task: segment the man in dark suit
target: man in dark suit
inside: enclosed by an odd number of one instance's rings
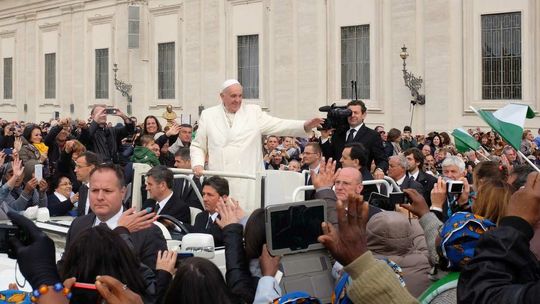
[[[423,186],[424,191],[425,192],[421,193],[429,206],[431,206],[431,192],[433,188],[435,183],[437,182],[437,178],[430,174],[423,172],[424,154],[417,148],[411,148],[404,151],[404,154],[408,162],[408,176],[412,178]]]
[[[89,187],[89,183],[90,173],[95,167],[101,163],[100,157],[95,153],[88,151],[83,153],[76,159],[75,164],[75,173],[78,181],[81,182],[81,186],[79,188],[79,199],[78,203],[77,212],[78,216],[82,216],[92,212],[90,208],[88,192]]]
[[[202,205],[195,191],[196,191],[186,179],[175,179],[173,191],[180,194],[182,201],[186,202],[188,206],[204,210]],[[190,151],[188,147],[181,147],[175,154],[175,168],[183,169],[187,169],[191,170],[191,164]],[[203,177],[191,176],[196,186],[199,193],[202,193],[202,186],[200,180]]]
[[[331,145],[331,155],[324,155],[327,159],[331,157],[335,160],[340,160],[345,144],[355,142],[362,143],[368,152],[366,168],[370,168],[373,159],[374,160],[377,168],[375,178],[382,178],[388,167],[387,157],[385,156],[382,141],[379,134],[365,125],[364,120],[367,114],[367,109],[363,101],[359,100],[353,100],[346,105],[352,111],[352,115],[348,117],[349,129],[347,130],[336,130],[333,134],[331,140],[322,145]],[[323,147],[323,151],[329,151],[328,147]]]
[[[217,211],[217,205],[219,201],[227,202],[229,191],[228,181],[221,177],[213,176],[206,179],[203,183],[203,198],[205,210],[197,215],[195,221],[193,228],[194,232],[211,234],[214,238],[215,246],[223,246],[223,235],[221,230],[215,221],[220,217]]]
[[[406,189],[413,189],[420,193],[424,193],[424,189],[423,189],[422,185],[413,179],[407,176],[407,172],[408,164],[407,159],[402,155],[398,155],[389,157],[389,163],[388,176],[395,180],[401,190]]]
[[[143,208],[152,207],[157,214],[170,215],[184,223],[191,224],[190,211],[186,202],[182,200],[179,192],[173,192],[174,180],[174,173],[164,165],[159,165],[151,168],[146,174],[146,188],[149,198],[154,199],[154,206],[149,206],[143,203]]]
[[[366,166],[367,158],[367,151],[361,143],[354,142],[346,144],[341,157],[339,161],[343,168],[351,167],[357,169],[361,173],[363,181],[373,180],[373,176]],[[372,192],[378,192],[377,185],[364,185],[361,193],[366,200],[369,200]]]
[[[305,185],[312,185],[312,183],[310,175],[312,171],[318,172],[322,156],[322,152],[319,143],[308,143],[305,147],[302,156],[302,161],[304,165],[302,166],[302,170],[309,170],[310,174],[306,175]],[[307,190],[309,191],[305,191],[305,200],[310,200],[314,199],[315,191],[311,190]]]
[[[155,271],[158,250],[167,250],[166,242],[159,228],[153,224],[155,214],[144,211],[136,212],[132,209],[125,211],[122,205],[122,200],[126,191],[122,169],[115,165],[104,164],[98,166],[91,172],[90,179],[90,206],[93,213],[76,218],[68,230],[64,255],[69,251],[70,246],[81,232],[99,225],[104,225],[118,233],[123,238],[138,257],[141,262]],[[62,267],[63,259],[58,262],[60,268]]]

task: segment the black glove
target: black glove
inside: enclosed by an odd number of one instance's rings
[[[11,211],[6,213],[13,223],[21,229],[21,239],[15,238],[10,238],[9,241],[14,248],[16,258],[21,272],[35,290],[42,285],[46,285],[50,286],[62,281],[61,280],[56,267],[55,249],[54,242],[44,233],[30,220],[15,212]]]

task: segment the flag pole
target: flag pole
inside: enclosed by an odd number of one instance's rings
[[[490,159],[485,155],[477,151],[474,152],[479,155],[480,155],[486,159],[486,160],[490,161]],[[491,155],[482,147],[481,147],[483,151],[489,155]]]
[[[527,163],[533,167],[536,171],[540,173],[540,168],[539,168],[534,164],[531,162],[531,160],[526,157],[520,150],[516,150],[519,155],[524,159],[525,159]]]

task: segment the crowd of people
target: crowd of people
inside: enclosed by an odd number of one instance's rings
[[[386,131],[382,125],[371,129],[365,125],[367,109],[363,101],[355,100],[348,103],[347,128],[320,129],[321,117],[306,121],[281,120],[262,112],[259,107],[242,104],[242,86],[236,81],[226,81],[220,93],[222,104],[206,110],[197,125],[173,124],[163,127],[157,117],[150,115],[139,121],[117,109],[113,112],[124,122],[110,125],[107,105],[95,105],[88,120],[59,119],[38,123],[0,120],[0,204],[7,215],[29,238],[12,241],[20,269],[33,288],[32,302],[48,303],[96,303],[97,297],[109,303],[277,303],[285,298],[275,277],[280,267],[280,257],[270,255],[266,246],[265,211],[251,202],[254,185],[205,174],[205,170],[218,169],[250,173],[259,170],[284,170],[305,173],[305,184],[313,186],[314,190],[305,192],[306,198],[326,200],[328,213],[319,239],[335,261],[336,286],[343,281],[346,287],[334,296],[334,303],[529,303],[535,301],[540,277],[540,233],[536,235],[540,214],[540,175],[495,132],[469,129],[469,133],[482,145],[480,151],[458,151],[447,132],[414,133],[410,126]],[[169,216],[182,223],[187,231],[212,234],[216,246],[225,246],[226,276],[210,260],[194,257],[177,261],[177,254],[168,250],[161,230],[153,224],[159,216]],[[56,262],[54,244],[28,217],[32,208],[47,209],[51,216],[73,216],[62,258]],[[134,210],[127,186],[133,182],[133,163],[143,163],[151,166],[144,179],[143,195],[142,210]],[[536,138],[531,130],[524,130],[520,151],[536,165],[540,165],[540,129]],[[381,179],[391,177],[406,195],[394,196],[396,191],[379,184],[363,185],[364,181]],[[170,168],[193,169],[192,183],[185,179],[175,179]],[[78,283],[94,284],[96,291],[90,295],[76,292]],[[317,303],[317,299],[304,295],[302,301],[287,303]],[[199,201],[197,191],[201,193],[204,202]],[[193,219],[192,210],[199,210]]]

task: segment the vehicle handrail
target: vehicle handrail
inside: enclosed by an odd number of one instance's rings
[[[395,180],[388,176],[384,176],[384,179],[390,183],[393,187],[393,189],[394,191],[391,192],[396,192],[401,193],[402,191],[398,184],[397,184]],[[390,187],[387,188],[390,189]]]
[[[215,171],[209,170],[205,170],[201,173],[204,175],[215,176],[227,177],[236,178],[241,178],[245,179],[256,180],[256,176],[252,174],[248,174],[235,172]],[[187,174],[193,174],[193,170],[189,169],[168,168],[174,172],[172,173]]]
[[[394,180],[390,178],[388,179],[392,182],[390,184],[389,181],[385,178],[386,179],[370,180],[364,181],[361,183],[365,186],[366,185],[372,185],[381,184],[387,187],[385,188],[388,189],[392,189],[391,184],[392,183],[393,186],[399,190],[396,192],[401,192],[400,188]],[[306,191],[313,190],[315,189],[313,185],[305,185],[307,186],[302,186],[298,187],[294,190],[292,195],[293,201],[297,201],[297,197],[300,192],[302,191]]]
[[[201,194],[197,186],[191,176],[186,175],[182,174],[174,174],[173,176],[174,178],[183,179],[187,180],[195,193],[201,204],[204,206],[203,199]]]
[[[298,187],[293,191],[292,198],[295,203],[296,203],[298,194],[302,191],[314,190],[315,189],[313,185],[305,185],[307,186],[302,186]]]

